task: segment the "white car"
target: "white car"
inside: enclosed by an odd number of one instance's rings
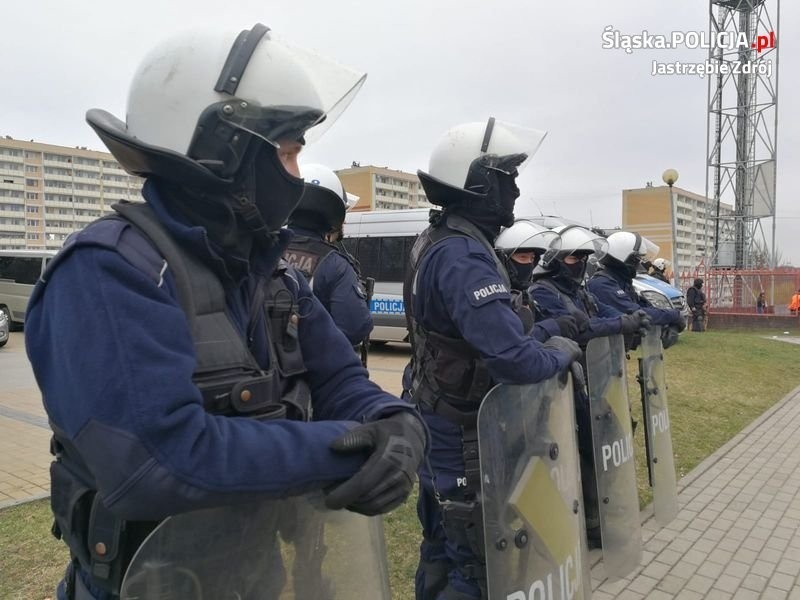
[[[9,322],[4,311],[0,311],[0,348],[6,345],[8,341],[9,337]]]

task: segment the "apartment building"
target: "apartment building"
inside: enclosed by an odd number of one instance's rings
[[[384,210],[416,208],[427,208],[432,206],[427,200],[417,175],[385,167],[367,166],[362,167],[355,162],[352,167],[336,171],[344,186],[349,193],[359,196],[359,201],[350,211]]]
[[[123,199],[130,200],[139,199],[143,180],[126,174],[110,153],[12,139],[7,136],[0,139],[0,249],[58,249],[71,232],[82,228],[92,221],[110,212],[112,204]]]
[[[659,256],[672,261],[674,255],[677,260],[677,272],[693,268],[705,257],[714,253],[714,221],[708,217],[716,214],[716,207],[713,201],[701,195],[676,187],[671,188],[675,201],[675,238],[677,254],[673,255],[673,223],[669,186],[648,186],[644,188],[623,190],[622,207],[622,229],[637,232],[658,245],[660,249]],[[730,216],[733,212],[733,207],[723,203],[720,207],[720,216]]]

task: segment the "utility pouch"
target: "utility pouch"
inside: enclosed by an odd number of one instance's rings
[[[51,482],[51,507],[54,517],[52,532],[55,537],[64,541],[81,564],[88,568],[90,564],[90,556],[88,548],[88,536],[91,508],[95,495],[95,491],[84,485],[59,461],[54,461],[50,466]]]

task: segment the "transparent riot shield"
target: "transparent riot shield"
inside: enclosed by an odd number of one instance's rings
[[[621,335],[591,339],[586,349],[587,383],[590,402],[591,428],[594,457],[594,470],[597,487],[604,567],[607,575],[612,578],[621,578],[633,571],[640,563],[642,551],[640,516],[633,446],[633,434],[627,390],[624,341]]]
[[[642,355],[639,361],[643,408],[650,479],[653,490],[653,505],[655,517],[659,525],[665,526],[674,519],[678,511],[677,489],[667,397],[660,327],[655,327],[642,338],[641,349]]]
[[[257,504],[201,510],[168,518],[152,532],[135,554],[123,581],[120,600],[292,600],[296,599],[345,600],[364,598],[388,600],[390,596],[382,521],[380,517],[369,518],[346,511],[330,511],[324,507],[322,495],[318,493],[284,500],[272,500]]]
[[[527,600],[531,598],[570,598],[576,600],[590,598],[591,592],[587,556],[571,381],[562,382],[555,378],[539,384],[523,386],[498,385],[483,400],[478,417],[478,435],[481,471],[488,596],[490,600]]]

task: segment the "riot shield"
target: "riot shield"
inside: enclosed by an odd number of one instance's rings
[[[531,598],[570,598],[576,600],[589,598],[591,593],[584,527],[571,381],[554,378],[538,384],[522,386],[499,385],[492,389],[483,400],[478,416],[478,434],[481,474],[488,596],[489,600],[527,600]]]
[[[292,600],[296,599],[345,600],[362,597],[388,600],[390,596],[385,546],[381,517],[369,518],[346,511],[330,511],[324,507],[322,493],[318,493],[282,500],[270,500],[262,503],[201,510],[168,518],[146,539],[133,558],[122,584],[120,600]]]
[[[655,327],[642,338],[641,349],[642,355],[639,362],[643,408],[650,479],[653,490],[653,505],[656,521],[663,526],[669,524],[677,515],[678,507],[676,480],[667,398],[660,327]]]
[[[606,573],[610,578],[621,578],[633,571],[641,560],[642,548],[639,505],[633,447],[633,435],[627,387],[624,340],[621,334],[609,337],[595,338],[588,343],[586,351],[587,379],[590,407],[595,479],[596,479],[604,565]]]

